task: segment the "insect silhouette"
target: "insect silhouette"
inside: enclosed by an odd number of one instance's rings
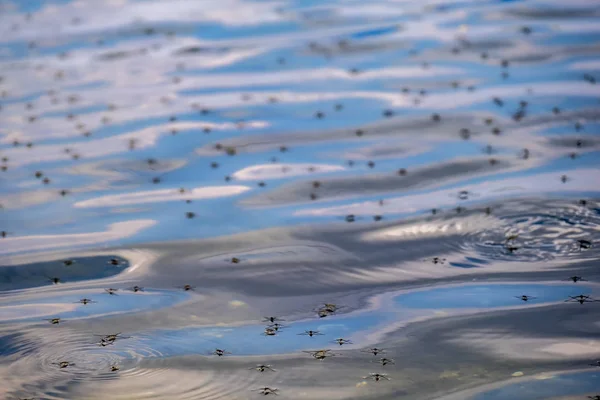
[[[269,316],[271,317],[265,317],[263,318],[263,322],[267,322],[274,323],[282,321],[284,321],[285,320],[275,316]]]
[[[104,289],[106,293],[108,293],[110,295],[117,295],[116,291],[119,289],[110,288],[106,288],[108,289]]]
[[[274,329],[276,331],[278,331],[284,328],[285,326],[279,323],[274,323],[269,325],[268,326],[268,327]]]
[[[227,354],[231,354],[231,353],[222,349],[220,349],[216,348],[211,354],[215,355],[220,357],[225,355]]]
[[[446,260],[445,258],[435,257],[432,258],[423,260],[426,261],[430,261],[434,264],[444,264]]]
[[[532,299],[536,299],[538,297],[534,297],[526,295],[521,295],[523,296],[515,296],[515,298],[519,299],[525,302],[526,302]]]
[[[580,281],[587,281],[587,280],[579,276],[572,276],[565,280],[569,280],[574,282],[575,283],[579,282]]]
[[[388,374],[375,373],[371,373],[367,376],[363,377],[363,379],[371,379],[375,381],[379,381],[383,379],[386,380],[390,380],[390,378],[386,375]]]
[[[390,365],[395,365],[395,363],[393,359],[387,358],[380,358],[380,359],[376,361],[372,361],[372,362],[376,362],[382,364],[380,365],[384,366],[392,364]]]
[[[259,372],[263,372],[267,370],[269,370],[275,372],[275,369],[272,368],[271,365],[266,365],[260,364],[253,367],[247,368],[250,370],[255,370]]]
[[[111,258],[107,263],[111,265],[116,266],[120,265],[125,264],[125,262],[120,260],[116,258]]]
[[[61,281],[61,279],[57,277],[47,277],[48,280],[54,284],[59,284]]]
[[[262,335],[267,336],[273,336],[277,335],[278,331],[279,330],[271,327],[266,327],[263,332]]]
[[[96,301],[92,301],[92,300],[87,298],[83,298],[78,301],[74,303],[80,303],[86,305],[89,303],[96,303]]]
[[[47,321],[48,321],[52,324],[59,324],[61,322],[61,318],[57,318],[59,317],[55,318],[47,319]]]
[[[352,344],[352,341],[346,339],[340,338],[333,340],[333,343],[336,343],[340,345],[341,346],[345,344]]]
[[[113,365],[110,367],[110,371],[113,372],[115,372],[119,370],[120,369],[117,365]]]
[[[307,351],[302,351],[309,354],[313,357],[313,358],[321,361],[328,357],[331,357],[337,355],[333,353],[328,349],[323,349],[325,350]]]
[[[106,335],[102,335],[94,334],[94,336],[102,337],[101,338],[99,345],[103,347],[107,345],[114,344],[114,342],[118,339],[126,339],[131,337],[121,336],[122,332],[118,332],[120,333]]]
[[[133,291],[134,292],[139,292],[144,291],[144,288],[136,285],[137,286],[134,286],[128,289],[129,290]]]
[[[592,299],[590,295],[581,295],[573,296],[569,296],[569,298],[564,302],[576,302],[580,304],[583,304],[587,302],[598,302],[599,300]]]
[[[254,389],[251,391],[258,391],[260,394],[265,395],[277,395],[278,389],[275,388],[263,387],[264,388]]]
[[[365,350],[361,350],[361,352],[365,352],[370,353],[376,356],[379,354],[384,354],[385,352],[385,350],[384,349],[373,347],[375,348],[370,348]]]
[[[62,261],[62,263],[66,266],[71,266],[76,262],[73,260],[70,259]]]
[[[302,333],[297,334],[300,335],[306,335],[310,337],[316,336],[318,335],[322,335],[324,334],[319,332],[319,331],[308,330]]]
[[[76,365],[75,364],[68,361],[62,361],[60,362],[52,363],[52,365],[56,365],[60,367],[59,368],[63,369],[72,366]]]
[[[182,290],[186,291],[194,290],[194,287],[188,284],[181,286],[177,286],[177,288],[184,289]]]
[[[589,249],[593,246],[592,245],[591,241],[581,239],[577,241],[579,245],[579,250]]]

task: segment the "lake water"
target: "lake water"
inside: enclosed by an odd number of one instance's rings
[[[553,400],[588,399],[600,395],[600,99],[600,4],[594,1],[521,0],[324,0],[79,0],[0,0],[0,399],[250,399],[272,394],[282,399]]]

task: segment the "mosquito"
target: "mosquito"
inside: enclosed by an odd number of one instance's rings
[[[279,330],[284,328],[285,326],[281,324],[277,323],[273,323],[268,326],[268,328],[271,328],[275,330],[275,331],[279,331]]]
[[[52,277],[46,276],[48,280],[54,284],[59,284],[61,281],[62,280],[58,277]]]
[[[276,328],[266,327],[262,335],[267,336],[273,336],[277,335],[278,330],[274,329]]]
[[[569,296],[569,299],[565,300],[565,302],[577,302],[581,304],[583,304],[587,302],[598,302],[599,300],[592,299],[589,295],[579,295],[577,296]]]
[[[134,286],[128,289],[129,290],[133,291],[134,292],[139,292],[144,291],[144,288],[136,285],[137,286]]]
[[[380,365],[384,366],[392,364],[390,365],[395,365],[395,363],[393,359],[387,358],[380,358],[380,359],[376,361],[372,361],[372,362],[376,362],[382,364]]]
[[[87,298],[83,298],[78,301],[74,303],[80,303],[86,305],[89,303],[96,303],[96,301],[92,301],[92,300]]]
[[[116,292],[119,289],[110,288],[106,288],[108,289],[104,289],[106,293],[108,293],[110,295],[117,295]]]
[[[119,370],[120,369],[117,365],[113,365],[110,367],[110,371],[113,372],[115,372]]]
[[[222,349],[218,349],[218,348],[210,354],[216,355],[220,357],[225,355],[226,354],[231,354],[231,353]]]
[[[61,318],[57,318],[59,317],[55,318],[47,319],[47,321],[48,321],[52,324],[59,324],[61,322]]]
[[[526,302],[527,301],[532,299],[536,299],[538,297],[534,297],[526,295],[521,295],[523,296],[515,296],[515,298],[517,298],[521,300]]]
[[[283,321],[285,320],[278,317],[272,316],[268,317],[264,317],[263,322],[268,322],[273,323],[271,324],[278,322]]]
[[[59,366],[59,368],[63,369],[66,368],[70,366],[74,366],[76,364],[66,361],[60,361],[62,362],[53,363],[51,364]]]
[[[372,354],[376,356],[379,354],[384,354],[385,352],[385,350],[383,349],[374,347],[374,348],[367,349],[365,350],[361,350],[361,352],[367,352]]]
[[[254,389],[251,391],[257,391],[261,394],[264,395],[268,395],[272,394],[277,395],[278,389],[275,388],[263,387],[264,388]]]
[[[577,283],[579,281],[587,281],[587,280],[579,276],[572,276],[565,280],[569,280],[575,282],[573,283]]]
[[[434,264],[444,264],[446,260],[445,258],[435,257],[432,258],[423,260],[426,261],[430,261]]]
[[[362,378],[365,379],[371,379],[375,381],[379,381],[383,379],[387,380],[391,380],[390,379],[387,375],[388,374],[375,373],[371,373],[367,376]]]
[[[102,337],[101,341],[112,342],[113,342],[117,340],[118,339],[122,339],[131,338],[129,337],[121,336],[122,333],[120,331],[119,333],[106,335],[102,335],[94,334],[94,336],[97,336]]]
[[[308,330],[298,334],[299,335],[306,335],[310,337],[316,336],[319,335],[324,335],[318,331]]]
[[[331,353],[331,350],[327,349],[323,349],[325,350],[307,351],[302,351],[309,354],[314,358],[321,361],[328,357],[331,357],[337,355],[333,353]]]
[[[111,265],[116,266],[124,264],[125,262],[120,260],[116,258],[111,258],[107,263]]]
[[[181,286],[177,286],[177,288],[184,289],[182,290],[186,291],[194,290],[194,287],[188,284]]]
[[[253,370],[253,369],[259,372],[263,372],[267,370],[269,370],[275,372],[275,370],[270,366],[272,365],[266,365],[260,364],[253,367],[248,368],[249,370]]]
[[[351,341],[347,339],[340,338],[333,340],[333,342],[339,344],[341,346],[345,344],[352,344],[352,341]]]

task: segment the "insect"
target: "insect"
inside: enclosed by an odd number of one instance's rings
[[[106,342],[111,344],[115,342],[118,339],[124,339],[129,338],[131,337],[127,337],[121,336],[122,333],[120,332],[116,334],[103,335],[99,335],[95,334],[94,336],[98,336],[101,337],[101,342]]]
[[[106,293],[108,293],[110,295],[117,295],[116,292],[119,289],[110,288],[106,288],[108,289],[104,289]]]
[[[267,322],[274,323],[281,321],[283,321],[285,320],[275,316],[269,316],[271,317],[264,317],[263,322]]]
[[[116,365],[112,365],[110,368],[111,372],[115,372],[119,370],[120,368]]]
[[[233,257],[232,257],[230,261],[235,264],[240,263],[241,260],[239,258]]]
[[[55,318],[47,319],[47,321],[48,321],[52,324],[59,324],[61,322],[61,318],[57,318],[59,317]]]
[[[310,337],[312,337],[318,335],[324,335],[318,331],[308,330],[302,333],[297,334],[300,335],[306,335]]]
[[[73,366],[76,364],[66,361],[62,361],[57,363],[53,363],[51,364],[59,366],[59,368],[63,369],[69,367],[69,366]]]
[[[346,339],[340,338],[336,339],[332,342],[339,344],[341,346],[345,344],[352,344],[352,341]]]
[[[96,301],[92,301],[92,300],[87,298],[83,298],[76,302],[77,303],[81,303],[85,305],[87,305],[89,303],[96,303]]]
[[[355,216],[351,214],[345,217],[346,222],[349,222],[350,223],[355,221]]]
[[[565,300],[565,302],[577,302],[581,304],[583,304],[587,302],[598,302],[599,300],[592,299],[589,295],[578,295],[576,296],[569,296],[569,299]]]
[[[273,323],[275,324],[271,324],[267,327],[274,329],[275,331],[279,331],[279,330],[284,328],[284,326],[283,325],[278,323]]]
[[[521,295],[523,296],[515,296],[515,298],[517,298],[521,300],[526,302],[527,301],[532,299],[536,299],[538,297],[534,297],[526,295]]]
[[[184,290],[185,291],[195,290],[194,289],[194,287],[188,284],[182,286],[178,286],[178,288],[180,288]]]
[[[390,379],[387,375],[388,374],[375,373],[371,373],[367,376],[362,378],[365,379],[371,379],[375,381],[379,381],[383,379],[387,380],[391,380]]]
[[[217,347],[211,354],[216,355],[220,357],[225,355],[226,354],[231,354],[231,353],[222,349],[218,349]]]
[[[390,365],[388,364],[395,365],[395,363],[393,359],[387,358],[380,358],[380,359],[376,361],[372,361],[372,362],[376,362],[381,364],[383,365],[381,366]]]
[[[430,259],[426,259],[423,261],[430,261],[434,264],[444,264],[446,260],[445,258],[435,257],[434,257]]]
[[[302,351],[309,354],[314,358],[321,361],[328,357],[331,357],[337,355],[333,353],[331,353],[331,350],[327,349],[323,349],[325,350],[307,351]]]
[[[136,285],[137,286],[134,286],[128,289],[134,292],[138,292],[143,291],[144,288]]]
[[[75,262],[74,260],[68,259],[69,260],[64,260],[63,263],[65,266],[72,266]]]
[[[592,245],[591,241],[581,239],[577,241],[579,245],[579,249],[581,250],[585,249],[589,249],[593,246]]]
[[[375,348],[370,348],[365,350],[361,350],[361,352],[367,352],[372,354],[376,356],[376,355],[380,354],[384,354],[385,352],[385,350],[384,349],[373,347]]]
[[[330,313],[334,313],[342,306],[339,306],[333,303],[324,303],[323,307],[321,307],[321,309]]]
[[[570,280],[574,282],[575,283],[577,283],[579,281],[585,281],[587,280],[579,276],[573,276],[571,277],[570,277],[566,280]]]
[[[277,334],[278,330],[274,328],[270,327],[266,327],[262,335],[267,336],[274,336]]]
[[[54,284],[59,284],[61,280],[59,279],[61,278],[55,277],[47,277],[48,280]]]
[[[277,395],[278,389],[275,388],[263,387],[264,388],[254,389],[251,391],[258,391],[260,394],[265,395],[270,395],[272,394]]]
[[[125,262],[120,260],[116,258],[111,258],[108,262],[108,264],[116,266],[120,265],[125,263]]]
[[[263,372],[267,370],[274,371],[276,371],[270,366],[272,365],[266,365],[260,364],[254,367],[250,367],[249,370],[251,370],[253,369],[259,372]]]

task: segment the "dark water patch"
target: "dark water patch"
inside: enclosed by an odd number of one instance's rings
[[[0,291],[23,289],[41,286],[49,286],[55,284],[66,283],[105,278],[119,274],[129,266],[128,261],[115,256],[109,256],[105,257],[89,257],[73,259],[56,260],[12,266],[0,266]]]

